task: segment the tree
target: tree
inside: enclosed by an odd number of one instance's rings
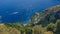
[[[47,31],[50,31],[55,32],[56,28],[56,25],[52,23],[51,23],[47,25]]]
[[[44,32],[44,30],[42,26],[38,25],[35,26],[31,29],[33,30],[33,34],[43,34]]]
[[[15,28],[21,32],[21,34],[23,34],[24,31],[23,26],[24,28],[23,24],[19,23],[6,23],[4,24],[8,27],[6,28]]]
[[[32,34],[32,29],[28,27],[25,29],[26,34]]]
[[[56,25],[57,23],[56,34],[60,34],[60,20],[57,20]]]

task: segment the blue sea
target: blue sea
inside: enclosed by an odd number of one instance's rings
[[[0,0],[0,22],[3,23],[11,23],[22,22],[23,24],[29,21],[30,18],[31,20],[31,18],[34,14],[36,12],[40,12],[47,8],[49,8],[53,6],[59,5],[60,4],[60,0]]]

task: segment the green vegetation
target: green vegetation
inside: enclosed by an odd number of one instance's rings
[[[8,23],[0,24],[0,34],[60,34],[60,6],[55,6],[53,7],[48,9],[42,12],[38,13],[36,12],[35,14],[26,25],[19,23],[21,22],[17,23]]]

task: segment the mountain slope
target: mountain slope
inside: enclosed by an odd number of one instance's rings
[[[56,23],[57,20],[60,19],[60,5],[56,5],[58,6],[55,6],[51,8],[49,8],[39,13],[37,11],[35,14],[31,19],[30,22],[37,25],[41,25],[40,24],[44,26],[50,23]]]

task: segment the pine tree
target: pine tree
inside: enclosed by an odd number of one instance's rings
[[[60,34],[60,20],[57,20],[56,24],[57,22],[56,34]]]

